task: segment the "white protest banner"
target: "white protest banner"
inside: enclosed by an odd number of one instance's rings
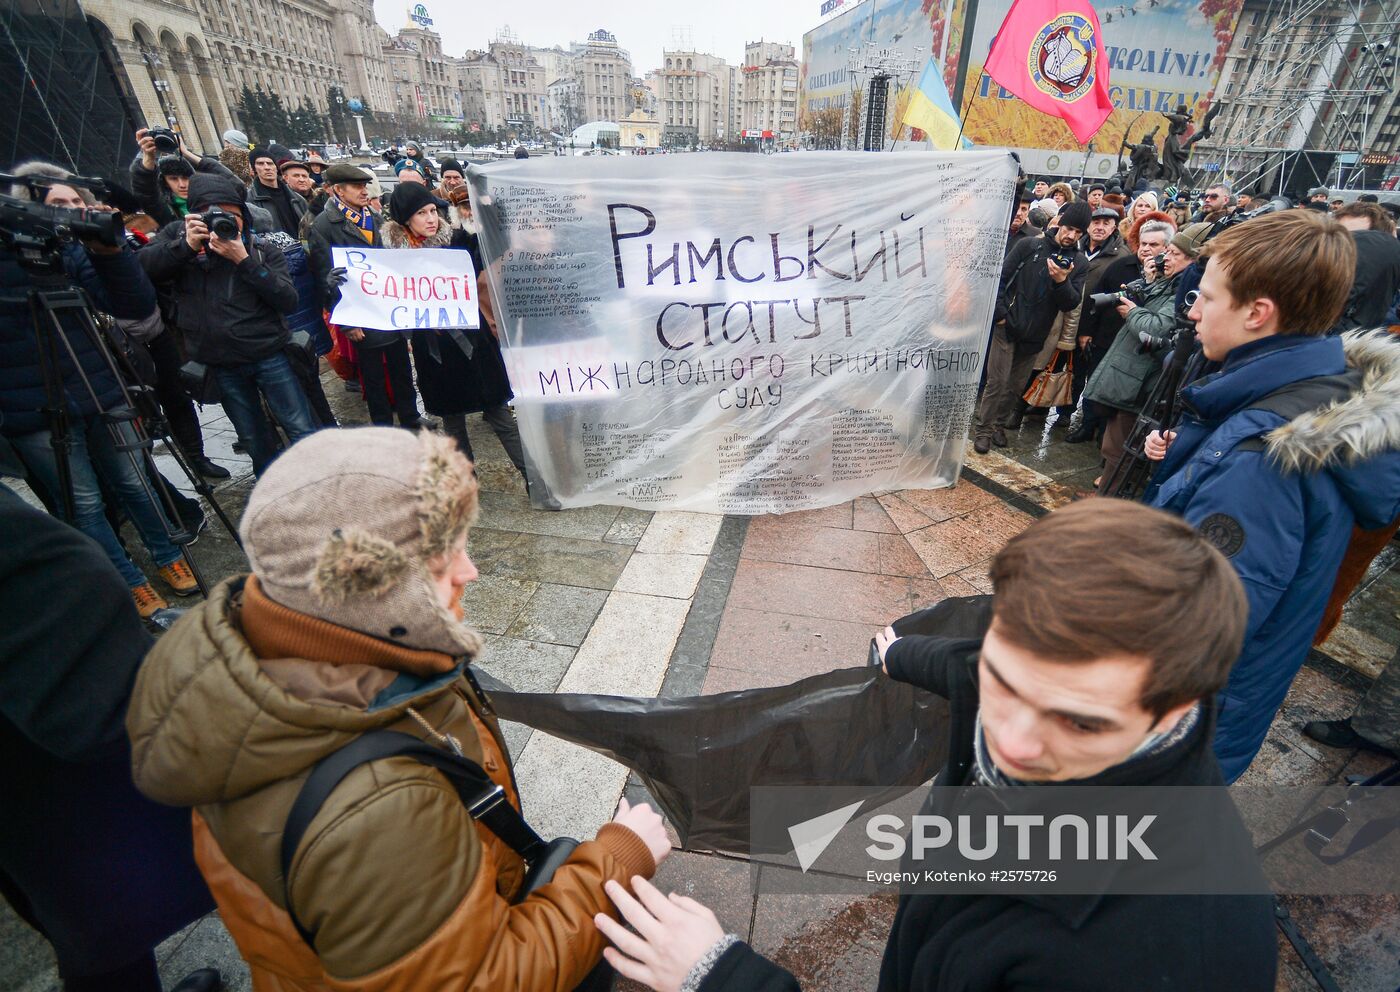
[[[565,506],[606,504],[750,514],[829,506],[883,488],[952,486],[961,467],[1007,235],[1017,164],[1004,150],[949,153],[817,153],[554,158],[469,167],[469,181],[537,504],[549,494]]]
[[[332,246],[333,264],[347,270],[347,281],[341,285],[341,298],[330,316],[333,323],[347,327],[410,331],[418,329],[473,329],[479,327],[476,274],[469,251],[439,248],[407,249],[364,248]]]

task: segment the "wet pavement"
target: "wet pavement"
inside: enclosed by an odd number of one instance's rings
[[[469,548],[483,575],[466,593],[467,618],[487,636],[481,668],[518,690],[682,696],[788,683],[827,670],[863,664],[873,631],[892,619],[948,597],[988,592],[987,563],[1006,540],[1044,513],[1088,492],[1098,471],[1095,446],[1065,444],[1066,427],[1051,414],[1012,433],[1010,446],[979,457],[969,449],[964,477],[954,489],[888,491],[816,511],[749,518],[597,507],[551,513],[530,509],[521,483],[496,440],[476,417],[470,425],[482,483],[481,514]],[[748,861],[723,853],[677,850],[661,869],[658,883],[711,905],[724,925],[797,975],[805,990],[872,990],[895,901],[887,896],[753,896]],[[1400,570],[1392,543],[1348,605],[1343,623],[1299,675],[1245,783],[1322,784],[1376,771],[1385,763],[1375,755],[1329,749],[1301,737],[1300,726],[1310,719],[1346,717],[1400,640]],[[588,836],[610,817],[620,795],[646,799],[641,783],[605,758],[524,727],[506,726],[530,820],[544,835]],[[1400,906],[1395,898],[1287,899],[1286,905],[1344,990],[1394,990],[1400,983]],[[162,944],[158,954],[167,987],[194,968],[217,964],[231,990],[250,989],[247,973],[215,913]],[[0,986],[21,992],[58,988],[47,945],[0,907]],[[205,412],[209,454],[235,472],[216,497],[235,522],[252,485],[249,461],[232,450],[232,427],[215,406]],[[235,544],[213,518],[193,552],[205,576],[214,581],[247,568]],[[326,391],[345,424],[365,422],[364,404],[328,374]],[[1290,947],[1281,943],[1280,991],[1316,988]],[[161,463],[173,479],[177,468],[162,454]]]

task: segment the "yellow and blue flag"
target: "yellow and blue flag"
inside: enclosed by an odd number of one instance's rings
[[[964,136],[959,143],[961,122],[953,106],[938,66],[931,57],[926,64],[914,90],[910,93],[901,124],[924,132],[936,149],[948,150],[974,147]]]

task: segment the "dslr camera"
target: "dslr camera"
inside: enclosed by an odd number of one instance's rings
[[[240,236],[240,229],[238,220],[233,214],[218,207],[212,207],[203,212],[201,218],[212,235],[223,240],[237,240]]]
[[[1090,294],[1089,299],[1093,311],[1114,307],[1124,300],[1128,300],[1138,305],[1143,305],[1147,288],[1150,284],[1144,277],[1122,286],[1118,291]],[[1165,273],[1165,253],[1160,253],[1148,263],[1155,269],[1155,278],[1162,278]]]
[[[146,133],[154,142],[158,154],[178,154],[180,147],[180,141],[178,136],[170,127],[154,126],[149,126]]]

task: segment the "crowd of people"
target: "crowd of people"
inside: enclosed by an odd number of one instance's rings
[[[103,415],[122,403],[122,385],[75,326],[58,410],[22,294],[32,276],[16,259],[0,258],[0,427],[20,469],[54,513],[41,514],[0,486],[0,595],[23,610],[0,636],[0,727],[11,794],[42,793],[0,842],[0,893],[54,944],[66,989],[158,991],[153,944],[215,903],[261,989],[609,989],[616,972],[662,991],[792,990],[798,981],[724,930],[706,907],[648,883],[672,849],[659,814],[625,802],[593,840],[542,849],[522,820],[509,751],[471,667],[483,640],[463,619],[462,592],[478,576],[466,545],[479,501],[466,415],[479,412],[523,475],[524,457],[484,276],[481,330],[390,332],[331,323],[346,273],[334,264],[334,246],[462,250],[484,271],[462,165],[410,144],[392,162],[397,184],[387,198],[371,172],[227,135],[219,157],[162,151],[143,129],[128,184],[103,207],[66,171],[42,162],[20,167],[12,196],[124,216],[124,243],[65,243],[62,269],[152,355],[153,395],[192,467],[208,480],[228,476],[204,451],[192,394],[222,404],[258,476],[238,525],[250,572],[221,582],[154,644],[141,621],[166,605],[124,550],[110,512],[120,505],[173,591],[198,591],[136,461],[122,455],[138,438]],[[1051,513],[1008,542],[993,561],[976,637],[876,634],[876,653],[887,675],[949,699],[949,757],[938,784],[962,788],[1074,785],[1215,786],[1235,781],[1252,762],[1296,672],[1400,521],[1400,345],[1381,326],[1395,322],[1400,260],[1393,216],[1377,203],[1334,204],[1324,188],[1298,209],[1266,210],[1219,184],[1189,204],[1176,192],[1030,181],[1017,193],[971,440],[978,454],[1005,445],[1046,400],[1074,443],[1098,442],[1105,475],[1113,474],[1178,335],[1193,334],[1200,354],[1181,392],[1182,418],[1149,436],[1145,456],[1159,463],[1142,501],[1084,499]],[[1271,901],[1263,895],[1039,897],[1011,895],[902,896],[881,966],[880,988],[1273,989],[1277,960]],[[1400,664],[1392,664],[1354,718],[1307,727],[1323,744],[1400,748]],[[321,358],[364,400],[373,427],[338,431],[320,382]],[[185,979],[180,992],[210,992],[220,981],[208,968]],[[1091,563],[1070,582],[1045,582],[1068,562]]]

